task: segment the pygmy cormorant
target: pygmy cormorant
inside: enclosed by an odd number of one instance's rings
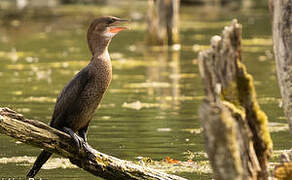
[[[67,133],[73,138],[77,146],[81,149],[81,143],[77,135],[78,134],[86,143],[87,141],[86,135],[89,123],[93,116],[96,109],[100,103],[102,98],[110,83],[112,78],[112,67],[108,51],[108,47],[111,40],[118,32],[126,29],[125,27],[117,26],[119,22],[126,21],[119,18],[110,16],[96,18],[91,24],[87,33],[88,46],[92,54],[92,58],[88,65],[81,70],[65,87],[58,96],[52,117],[50,124],[50,126]],[[34,177],[40,169],[44,163],[45,163],[53,153],[43,150],[37,158],[33,166],[26,176],[29,177]]]

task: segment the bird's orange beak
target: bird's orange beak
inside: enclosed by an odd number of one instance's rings
[[[128,22],[128,20],[121,19],[117,19],[119,20],[116,20],[116,22],[112,23],[110,28],[109,32],[113,33],[117,33],[123,30],[128,29],[127,27],[121,26],[114,26],[123,22]]]
[[[111,27],[109,31],[109,32],[113,33],[117,33],[123,30],[128,29],[127,27]]]

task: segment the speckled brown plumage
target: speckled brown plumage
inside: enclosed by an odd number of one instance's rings
[[[75,133],[78,133],[87,143],[86,134],[89,123],[93,116],[95,111],[100,103],[111,81],[112,75],[112,67],[109,54],[108,53],[108,46],[112,38],[116,33],[124,28],[114,26],[118,22],[124,20],[114,17],[108,16],[106,17],[102,17],[97,19],[92,22],[88,30],[87,37],[89,48],[92,54],[92,58],[88,65],[81,70],[65,87],[59,95],[56,102],[50,126],[70,134],[78,146],[80,146]],[[27,177],[34,177],[41,167],[48,159],[51,155],[51,153],[43,150],[35,162],[33,167],[28,173]],[[112,29],[117,28],[116,31]]]
[[[75,132],[86,127],[91,119],[103,96],[110,83],[112,75],[112,71],[111,62],[109,57],[101,56],[94,56],[89,64],[78,73],[74,78],[63,90],[59,96],[56,103],[54,112],[52,120],[50,125],[58,129],[65,127],[71,128]]]

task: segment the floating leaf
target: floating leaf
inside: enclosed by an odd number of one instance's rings
[[[142,105],[140,101],[136,101],[136,102],[129,103],[125,102],[123,103],[122,107],[127,108],[138,110],[140,110],[142,107]]]
[[[192,128],[188,129],[182,129],[182,131],[188,132],[192,134],[201,134],[203,130],[203,128],[195,128],[191,129]]]
[[[136,83],[126,84],[125,87],[132,88],[167,88],[171,86],[170,83],[166,82],[146,82],[144,83]]]
[[[122,106],[122,107],[132,109],[139,110],[143,108],[151,108],[156,107],[165,108],[169,106],[165,104],[151,103],[141,103],[140,101],[136,101],[131,103],[124,102]]]
[[[62,158],[52,158],[48,160],[48,162],[44,164],[43,169],[48,169],[65,168],[77,168],[77,166],[73,165],[68,159]],[[33,164],[36,158],[35,157],[23,156],[18,156],[16,157],[6,157],[0,158],[0,164],[15,163],[19,164],[20,163],[27,163],[23,165]]]
[[[157,131],[160,132],[169,132],[173,130],[170,128],[157,128]]]
[[[35,97],[31,96],[31,97],[26,98],[22,101],[27,102],[48,102],[53,103],[57,100],[55,98],[45,97]]]
[[[281,123],[273,122],[269,122],[268,125],[269,131],[272,132],[287,131],[289,130],[289,127],[287,123]]]
[[[172,164],[177,164],[181,162],[177,160],[175,160],[173,159],[167,156],[165,159],[166,162]]]

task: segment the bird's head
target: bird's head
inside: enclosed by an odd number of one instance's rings
[[[126,21],[128,20],[126,20],[111,16],[105,16],[96,19],[92,22],[88,30],[87,36],[89,47],[93,55],[96,50],[107,47],[111,39],[118,33],[123,30],[127,29],[128,28],[124,26],[120,26],[121,23]]]

